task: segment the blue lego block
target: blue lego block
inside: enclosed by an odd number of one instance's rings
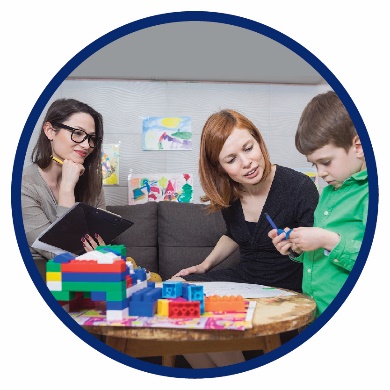
[[[189,301],[200,300],[204,299],[204,293],[203,286],[199,285],[191,284],[187,283],[183,283],[183,289],[182,296]]]
[[[62,272],[62,281],[69,282],[84,282],[82,281],[89,282],[119,282],[125,280],[126,276],[126,271],[120,273],[110,272],[104,273],[100,273],[94,272],[88,273]]]
[[[70,252],[67,252],[60,254],[56,256],[51,260],[56,263],[67,263],[71,260],[74,260],[75,258],[74,254],[68,253]]]
[[[142,268],[139,267],[134,269],[134,276],[136,280],[140,280],[142,283],[142,281],[146,281],[146,270],[143,268]]]
[[[131,300],[134,301],[139,301],[139,302],[143,301],[145,293],[146,293],[153,290],[151,287],[146,287],[142,289],[135,292],[131,295]]]
[[[156,314],[157,308],[157,301],[154,302],[150,301],[138,301],[140,302],[130,300],[129,307],[129,315],[131,316],[152,317]]]
[[[121,301],[107,301],[106,304],[106,310],[123,310],[123,309],[128,307],[129,303],[128,299],[125,299]]]
[[[191,284],[189,283],[183,283],[183,297],[189,301],[199,301],[200,303],[200,310],[201,314],[204,314],[204,291],[203,286]]]
[[[148,281],[147,284],[148,287],[155,288],[155,282],[152,281]]]
[[[146,287],[132,294],[130,298],[129,305],[129,316],[140,316],[151,317],[155,315],[157,310],[157,302],[162,296],[162,288],[158,288]]]
[[[180,281],[164,281],[162,285],[162,298],[176,298],[182,296],[182,284],[184,284]]]
[[[91,292],[90,296],[92,301],[106,301],[106,292]]]
[[[162,288],[152,288],[152,290],[148,291],[144,294],[144,301],[157,301],[157,300],[162,298]]]

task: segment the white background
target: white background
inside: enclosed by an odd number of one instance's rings
[[[1,352],[3,369],[0,381],[12,388],[37,385],[42,389],[68,389],[91,385],[101,388],[120,386],[132,387],[156,385],[164,389],[186,386],[186,389],[198,389],[200,385],[233,386],[247,386],[259,388],[318,389],[353,387],[388,388],[388,354],[389,342],[387,321],[389,304],[387,292],[389,263],[383,242],[387,239],[388,188],[384,189],[386,173],[385,149],[389,144],[388,94],[389,88],[389,63],[387,59],[389,27],[383,2],[352,2],[328,1],[321,6],[311,1],[276,1],[264,3],[260,1],[159,1],[135,2],[134,7],[130,1],[68,1],[64,2],[40,1],[8,3],[7,11],[3,10],[0,17],[2,77],[1,99],[2,103],[2,146],[6,154],[3,158],[3,189],[1,210],[3,254],[0,281],[2,295]],[[80,340],[60,322],[43,300],[30,279],[20,256],[13,228],[11,212],[10,187],[14,156],[22,129],[39,95],[62,66],[87,45],[103,35],[125,24],[145,17],[171,12],[192,10],[221,12],[248,18],[272,27],[300,43],[326,65],[342,84],[358,108],[368,130],[375,154],[380,184],[380,199],[378,222],[373,246],[366,266],[356,286],[342,308],[322,330],[296,350],[266,366],[237,375],[200,381],[162,377],[132,369],[102,355]]]

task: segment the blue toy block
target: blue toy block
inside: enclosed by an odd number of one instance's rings
[[[128,299],[125,299],[121,301],[107,301],[106,304],[106,310],[122,310],[127,307],[128,307],[129,304]]]
[[[136,280],[140,280],[141,282],[146,280],[147,279],[146,274],[146,270],[143,268],[135,268],[134,271],[134,275]]]
[[[152,317],[156,314],[157,308],[157,301],[154,302],[150,301],[142,302],[144,301],[138,302],[136,302],[130,301],[129,308],[129,316],[151,317]]]
[[[71,260],[75,259],[75,256],[72,254],[68,252],[66,252],[61,254],[60,254],[56,256],[51,260],[56,263],[67,263]]]
[[[203,286],[186,283],[183,283],[183,297],[189,301],[199,301],[200,303],[200,310],[201,314],[204,314],[205,309],[204,298],[204,291]]]
[[[146,287],[132,294],[130,298],[129,307],[129,316],[140,316],[151,317],[155,315],[157,310],[157,302],[162,296],[162,288],[158,288]]]
[[[188,300],[190,301],[199,300],[203,300],[204,298],[204,293],[203,286],[186,283],[183,283],[183,291],[182,296]]]
[[[131,295],[131,301],[138,302],[142,302],[144,299],[144,295],[148,292],[152,291],[153,289],[149,287],[147,287],[135,292]]]
[[[182,287],[183,283],[180,281],[164,281],[162,285],[162,298],[176,298],[182,296]]]
[[[162,288],[151,288],[153,289],[149,291],[144,294],[144,301],[157,301],[157,300],[162,298]]]
[[[106,292],[91,292],[91,294],[90,296],[92,301],[106,301]]]
[[[147,284],[148,287],[155,288],[155,282],[152,281],[148,281]]]
[[[69,282],[84,282],[82,281],[89,282],[118,282],[126,279],[126,272],[124,271],[120,273],[111,272],[103,273],[94,272],[90,273],[86,273],[64,272],[62,274],[62,281]]]

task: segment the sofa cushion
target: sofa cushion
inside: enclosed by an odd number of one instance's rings
[[[153,202],[149,202],[144,204],[120,206],[106,206],[108,210],[134,222],[133,226],[113,240],[112,244],[122,244],[126,246],[127,250],[127,255],[134,259],[138,266],[145,268],[153,272],[159,273],[158,256],[157,223],[157,203]]]
[[[158,230],[159,252],[159,272],[163,280],[168,279],[181,269],[201,263],[207,257],[214,247],[219,239],[226,231],[226,227],[221,212],[217,212],[208,214],[204,204],[181,203],[175,202],[158,202]],[[224,268],[237,264],[239,261],[239,252],[237,251],[213,269]]]

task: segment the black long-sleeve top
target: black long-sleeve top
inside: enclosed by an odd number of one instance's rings
[[[239,244],[240,256],[240,264],[233,268],[217,270],[212,270],[204,274],[192,274],[185,277],[186,280],[207,281],[226,281],[246,283],[252,283],[298,291],[302,291],[302,264],[290,260],[288,256],[281,255],[275,248],[267,234],[272,228],[264,214],[268,213],[278,228],[305,226],[312,226],[314,221],[314,211],[318,202],[319,194],[316,186],[308,176],[295,170],[277,165],[273,181],[258,222],[253,224],[251,234],[251,223],[246,222],[240,200],[236,200],[230,206],[222,211],[227,229],[226,235]]]

